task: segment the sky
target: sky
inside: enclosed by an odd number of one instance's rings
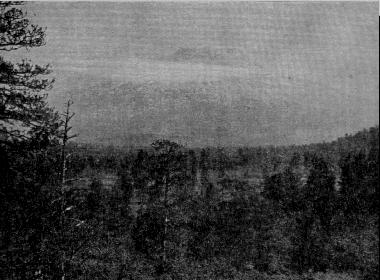
[[[379,73],[378,2],[227,2],[220,3],[202,2],[112,2],[28,2],[25,7],[33,22],[46,27],[46,45],[26,52],[22,50],[13,56],[26,56],[34,62],[51,65],[56,80],[54,88],[49,95],[49,101],[59,108],[67,97],[73,98],[77,106],[76,126],[82,141],[98,141],[112,143],[117,138],[129,141],[128,134],[157,135],[161,137],[185,137],[192,145],[232,145],[299,144],[329,140],[378,123],[379,97]],[[139,107],[131,96],[131,87],[143,97]],[[255,112],[242,113],[247,102],[256,104]],[[193,118],[194,108],[200,108],[200,116]],[[182,96],[187,96],[190,101],[183,101]],[[152,120],[160,120],[152,127]],[[166,95],[170,90],[175,95]],[[103,138],[106,133],[112,137]]]

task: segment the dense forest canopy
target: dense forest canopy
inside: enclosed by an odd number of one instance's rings
[[[0,279],[58,279],[62,280],[73,279],[213,279],[360,280],[377,280],[379,272],[379,126],[372,127],[330,142],[302,145],[266,146],[227,146],[219,145],[194,148],[166,139],[156,139],[148,146],[134,147],[127,142],[118,146],[106,146],[99,144],[84,144],[71,140],[75,135],[71,134],[72,101],[67,101],[64,113],[60,114],[47,103],[47,90],[52,88],[53,80],[45,78],[50,72],[49,66],[39,66],[25,60],[16,64],[4,58],[3,53],[44,46],[45,30],[31,23],[20,2],[0,2],[0,134]],[[173,59],[204,58],[204,53],[182,48]]]

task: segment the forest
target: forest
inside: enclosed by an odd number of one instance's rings
[[[70,111],[72,102],[68,101],[65,113],[61,114],[47,104],[45,91],[51,88],[54,81],[47,78],[50,70],[49,66],[37,66],[26,60],[13,64],[0,55],[0,279],[116,279],[183,279],[352,280],[376,280],[379,274],[379,234],[378,230],[379,192],[379,127],[375,126],[330,142],[303,145],[246,147],[187,147],[166,139],[158,139],[148,147],[109,146],[80,143],[70,131],[71,119],[76,116]],[[31,23],[19,3],[0,2],[0,50],[2,55],[21,48],[33,48],[45,44],[45,30]]]

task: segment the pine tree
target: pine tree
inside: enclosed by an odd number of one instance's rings
[[[200,182],[202,194],[202,196],[204,196],[208,197],[211,193],[212,189],[212,185],[209,181],[208,179],[209,161],[209,156],[208,152],[204,149],[201,150],[200,159]]]
[[[28,49],[43,46],[45,43],[45,30],[42,28],[31,23],[27,16],[26,12],[21,8],[22,2],[0,2],[0,51],[4,54],[0,56],[0,126],[2,137],[0,138],[2,143],[9,144],[15,140],[32,140],[33,144],[42,144],[47,145],[58,130],[61,123],[58,113],[48,106],[46,100],[46,91],[52,87],[53,80],[45,77],[51,73],[49,65],[43,66],[32,64],[27,58],[15,63],[10,61],[5,58],[5,54],[20,49]]]
[[[188,157],[189,163],[188,169],[189,175],[191,179],[193,184],[195,184],[196,183],[197,175],[198,164],[196,155],[194,151],[190,149],[188,153]]]
[[[137,250],[146,254],[155,262],[156,274],[161,275],[169,271],[170,261],[174,256],[175,241],[177,242],[173,229],[178,226],[180,218],[179,215],[179,199],[181,192],[186,186],[189,179],[187,175],[187,158],[183,148],[179,145],[173,142],[166,140],[157,140],[152,144],[153,152],[150,156],[144,168],[149,171],[145,173],[149,177],[139,181],[145,186],[140,186],[148,198],[144,209],[140,211],[132,236],[135,242],[135,246]],[[144,154],[140,152],[135,163],[139,170],[143,169],[140,164]]]
[[[334,214],[336,198],[335,177],[327,162],[322,158],[318,156],[314,156],[312,159],[312,166],[308,178],[307,182],[308,188],[307,187],[305,198],[311,203],[313,215],[318,217],[322,225],[328,234],[329,233],[332,219]]]

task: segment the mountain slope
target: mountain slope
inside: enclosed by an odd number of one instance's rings
[[[147,145],[157,138],[166,138],[193,146],[217,145],[230,146],[249,145],[275,145],[300,144],[332,140],[339,136],[377,123],[364,119],[359,111],[354,116],[348,103],[338,106],[339,100],[333,100],[324,95],[317,98],[310,105],[310,96],[302,95],[281,94],[279,89],[270,91],[264,81],[259,82],[232,78],[221,81],[168,83],[150,82],[137,83],[95,82],[74,98],[77,115],[73,125],[80,134],[79,141],[119,145]]]

